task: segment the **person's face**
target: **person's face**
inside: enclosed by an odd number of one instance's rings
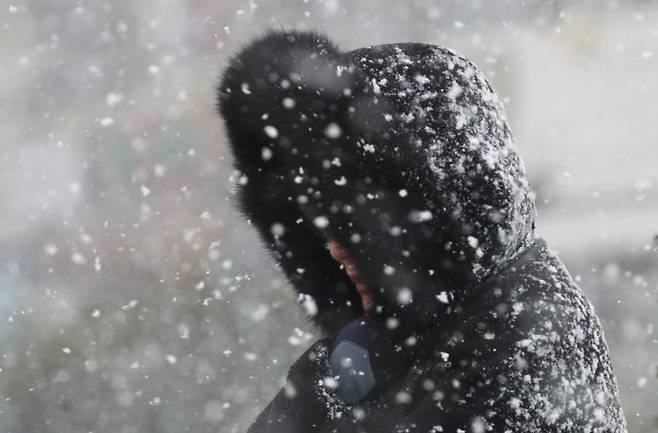
[[[355,265],[351,260],[344,249],[334,240],[329,240],[327,244],[331,255],[335,260],[342,264],[345,269],[348,276],[354,284],[358,293],[360,294],[362,301],[364,311],[369,311],[374,308],[374,301]]]

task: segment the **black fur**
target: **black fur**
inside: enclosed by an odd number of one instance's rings
[[[340,152],[322,138],[322,132],[328,123],[337,121],[345,113],[349,99],[341,95],[342,88],[353,85],[352,76],[336,77],[333,73],[340,56],[335,46],[325,38],[313,33],[273,32],[247,46],[230,63],[219,87],[219,107],[226,124],[235,160],[235,167],[249,179],[238,191],[238,204],[242,212],[253,221],[265,243],[271,250],[297,291],[315,304],[313,320],[327,332],[334,332],[345,323],[360,314],[360,302],[352,284],[324,247],[326,240],[303,211],[296,198],[305,194],[309,197],[309,207],[316,201],[307,191],[308,174],[322,170],[320,157]],[[275,126],[279,134],[275,140],[265,133],[265,126]],[[283,104],[288,96],[296,105],[288,110]],[[302,184],[295,183],[296,176],[303,176],[305,180]],[[271,158],[263,158],[264,149],[269,149]],[[300,74],[297,82],[291,78],[292,72]],[[302,62],[308,60],[309,70],[304,70]],[[307,174],[299,173],[299,167],[303,167]],[[324,148],[311,149],[317,143]],[[308,59],[313,53],[317,59]],[[320,82],[323,77],[328,84]],[[285,231],[279,235],[278,228]]]

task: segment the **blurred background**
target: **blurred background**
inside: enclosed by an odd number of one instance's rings
[[[347,50],[371,44],[419,40],[451,47],[478,63],[505,103],[518,146],[538,196],[540,230],[594,304],[605,328],[630,432],[658,432],[658,91],[658,1],[314,0],[122,0],[50,1],[8,0],[0,6],[0,344],[0,432],[136,433],[141,432],[243,432],[280,387],[288,366],[317,338],[287,284],[253,231],[232,206],[232,185],[236,181],[221,124],[215,110],[215,86],[226,59],[246,41],[272,26],[322,30]]]

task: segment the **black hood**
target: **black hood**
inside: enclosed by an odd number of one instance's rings
[[[462,309],[484,280],[497,272],[532,241],[534,234],[535,202],[500,101],[476,65],[448,49],[429,44],[409,43],[372,46],[344,53],[325,37],[312,32],[275,31],[252,42],[231,59],[219,86],[219,111],[225,121],[236,168],[242,175],[236,185],[237,206],[258,230],[262,240],[287,275],[315,323],[330,334],[364,312],[354,286],[325,247],[327,234],[342,243],[368,284],[381,314],[392,315],[413,326],[436,324]]]

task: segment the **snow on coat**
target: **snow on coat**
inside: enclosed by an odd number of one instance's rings
[[[408,43],[377,45],[342,53],[327,37],[311,32],[273,31],[251,42],[231,59],[218,88],[219,106],[242,181],[237,186],[237,206],[259,231],[260,237],[289,279],[311,319],[325,334],[290,369],[288,383],[251,426],[250,432],[558,432],[625,432],[625,423],[601,325],[591,305],[558,258],[535,232],[534,196],[514,144],[502,104],[477,66],[454,51],[430,44]],[[327,366],[327,348],[338,329],[363,314],[356,289],[325,248],[328,234],[342,243],[372,292],[379,316],[404,336],[399,346],[413,354],[413,362],[376,394],[355,406],[335,398]]]

